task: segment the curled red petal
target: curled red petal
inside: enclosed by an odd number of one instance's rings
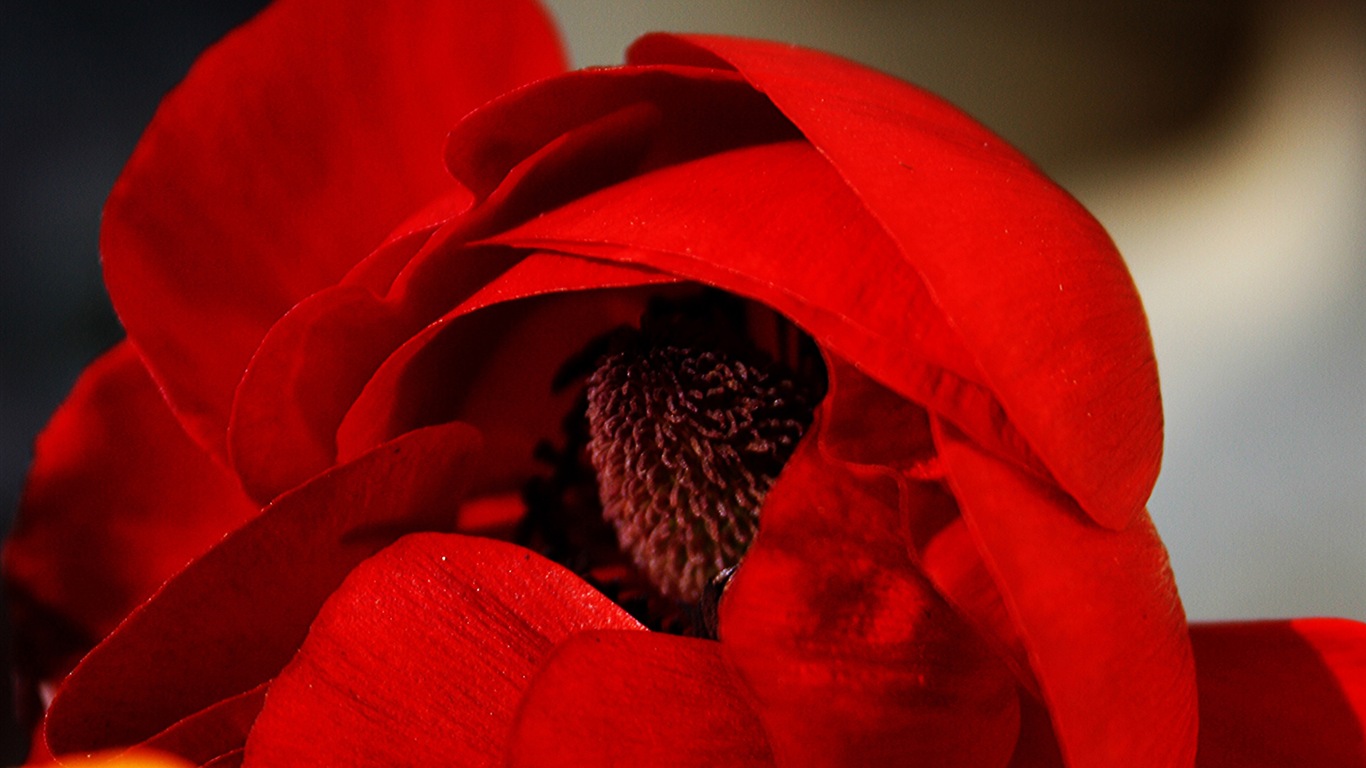
[[[173,417],[134,349],[125,341],[90,366],[40,437],[14,529],[5,546],[4,563],[6,586],[14,614],[17,660],[26,683],[55,683],[90,649],[165,581],[258,510],[238,486],[233,475],[200,451]]]
[[[798,766],[910,764],[928,766],[1000,766],[1008,760],[1018,736],[1018,688],[1011,670],[937,592],[911,558],[910,525],[898,502],[901,496],[886,475],[857,472],[829,459],[813,439],[805,439],[764,500],[759,532],[723,597],[720,608],[720,640],[756,698],[778,764]],[[818,439],[824,422],[812,427]]]
[[[652,270],[549,253],[533,253],[422,330],[391,354],[369,381],[344,418],[337,432],[338,453],[343,460],[403,432],[423,425],[458,418],[481,428],[486,435],[489,470],[478,491],[513,491],[534,469],[533,448],[538,441],[556,436],[575,394],[556,390],[553,383],[560,366],[598,334],[638,319],[648,297],[642,290],[608,290],[664,287],[677,278]]]
[[[390,242],[350,273],[341,285],[318,292],[291,309],[265,336],[236,392],[229,438],[234,467],[253,496],[264,501],[330,466],[337,459],[336,432],[347,411],[377,368],[403,341],[436,322],[470,311],[466,303],[477,290],[498,288],[502,302],[525,294],[505,278],[489,284],[527,254],[504,248],[465,248],[464,243],[479,232],[525,217],[595,184],[632,154],[632,135],[643,123],[654,123],[655,110],[635,105],[569,129],[518,162],[480,206],[433,229]],[[592,286],[592,279],[581,278],[575,282]],[[603,287],[620,282],[604,278]],[[593,264],[580,269],[591,273]]]
[[[319,607],[355,564],[407,532],[453,528],[459,498],[477,474],[478,434],[466,425],[452,424],[412,432],[320,476],[280,498],[177,575],[83,659],[59,691],[44,722],[48,744],[58,754],[139,743],[184,718],[266,681],[288,662]]]
[[[899,393],[948,418],[982,443],[1026,466],[1038,465],[988,389],[976,381],[976,366],[918,276],[821,157],[805,142],[785,141],[744,147],[662,168],[604,189],[492,237],[488,241],[520,247],[550,249],[645,266],[756,299],[791,318],[824,347],[897,384]]]
[[[716,766],[720,768],[756,768],[775,765],[765,729],[744,682],[727,659],[723,646],[715,642],[653,633],[594,631],[577,634],[560,644],[533,679],[517,713],[507,761],[508,766]]]
[[[590,629],[642,630],[638,622],[571,572],[513,544],[466,536],[429,534],[406,537],[358,566],[323,607],[295,657],[271,685],[269,696],[246,745],[246,766],[351,765],[433,765],[502,766],[516,709],[537,668],[558,644],[574,633]]]
[[[1201,728],[1197,765],[1201,768],[1271,768],[1279,766],[1366,766],[1366,624],[1342,619],[1297,619],[1281,621],[1191,625],[1191,635],[1199,684]]]
[[[1004,142],[943,101],[894,78],[829,55],[772,43],[719,37],[655,35],[636,42],[628,58],[634,63],[690,65],[734,70],[773,101],[820,152],[896,244],[902,258],[917,271],[979,365],[985,382],[1058,482],[1096,519],[1117,528],[1141,514],[1161,464],[1162,420],[1155,363],[1144,314],[1131,279],[1106,233],[1077,203]],[[880,377],[899,387],[898,378],[878,370]]]
[[[445,135],[465,112],[510,88],[563,70],[563,58],[552,26],[540,6],[525,0],[486,0],[458,3],[411,0],[387,3],[283,0],[207,51],[160,107],[111,194],[105,210],[101,244],[107,286],[122,321],[190,434],[221,458],[233,390],[254,349],[272,323],[300,299],[338,280],[415,210],[456,187],[439,162]]]
[[[935,422],[937,442],[959,508],[1017,626],[1068,766],[1081,768],[1121,765],[1190,766],[1195,758],[1197,719],[1195,673],[1185,620],[1164,547],[1146,514],[1118,532],[1095,525],[1069,496],[985,451],[942,422]]]

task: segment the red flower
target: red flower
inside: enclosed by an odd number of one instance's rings
[[[1158,469],[1162,426],[1155,368],[1141,306],[1122,263],[1099,224],[1000,139],[925,92],[845,61],[776,44],[722,38],[650,36],[634,45],[625,68],[567,73],[541,11],[519,2],[346,4],[285,0],[211,50],[163,105],[110,197],[102,242],[108,287],[130,339],[92,367],[41,439],[20,523],[6,551],[25,675],[50,686],[98,641],[57,691],[41,735],[55,754],[141,743],[208,764],[370,763],[1180,765],[1199,765],[1361,764],[1366,628],[1348,621],[1308,621],[1187,629],[1163,548],[1143,507]],[[640,318],[652,296],[691,297],[704,285],[745,299],[744,334],[757,344],[795,323],[818,344],[830,391],[761,507],[758,533],[719,603],[717,640],[650,632],[573,571],[495,539],[527,511],[518,492],[539,472],[534,446],[557,437],[575,390],[553,391],[555,374],[607,331]]]

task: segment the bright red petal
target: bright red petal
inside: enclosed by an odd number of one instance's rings
[[[26,682],[56,682],[86,652],[166,580],[257,511],[230,474],[200,451],[173,417],[132,347],[124,342],[90,366],[36,443],[36,454],[13,533],[5,546],[5,575],[17,633],[17,656]]]
[[[451,529],[461,495],[477,473],[478,435],[466,425],[454,424],[413,432],[312,480],[281,498],[177,575],[84,659],[60,689],[45,720],[48,743],[57,754],[139,743],[186,717],[262,683],[280,670],[296,650],[318,608],[356,564],[408,531]]]
[[[1366,766],[1366,624],[1341,619],[1297,619],[1293,620],[1191,626],[1191,638],[1198,672],[1200,707],[1200,737],[1198,759],[1199,768],[1276,768],[1282,766],[1317,766],[1341,768]]]
[[[360,2],[356,0],[283,0],[209,50],[161,106],[112,193],[105,211],[101,244],[107,284],[120,318],[191,435],[221,457],[233,391],[254,349],[272,323],[300,299],[335,282],[413,212],[454,187],[441,162],[444,136],[465,112],[514,86],[563,70],[563,58],[552,27],[540,7],[524,0]]]
[[[1194,761],[1196,732],[1195,674],[1184,617],[1164,548],[1146,514],[1119,532],[1097,527],[1068,496],[981,449],[948,426],[937,423],[937,441],[951,487],[978,548],[994,576],[1026,648],[1063,752],[1072,768],[1099,768],[1118,765],[1189,766]]]
[[[1000,139],[946,103],[906,83],[830,55],[764,42],[714,37],[649,36],[634,44],[629,59],[636,64],[684,64],[734,70],[769,97],[819,150],[895,242],[966,343],[996,398],[1062,486],[1099,522],[1118,528],[1140,513],[1156,479],[1161,453],[1162,425],[1155,364],[1142,308],[1128,273],[1103,229],[1073,200]],[[904,304],[888,304],[883,310],[906,311]]]
[[[435,534],[406,537],[360,565],[326,603],[294,659],[272,684],[267,702],[247,743],[247,766],[351,765],[502,766],[514,715],[536,669],[559,643],[575,632],[591,629],[641,630],[640,624],[572,573],[518,546],[480,538]]]
[[[720,607],[720,638],[758,701],[778,765],[819,766],[848,765],[1001,766],[1009,759],[1018,735],[1018,688],[1010,669],[944,601],[911,558],[911,517],[922,500],[939,498],[932,491],[896,486],[886,469],[845,465],[831,460],[818,448],[823,422],[815,424],[815,439],[804,439],[764,501],[759,533],[726,591]]]
[[[533,680],[517,714],[507,765],[512,766],[716,766],[720,768],[756,768],[775,765],[765,730],[744,682],[727,660],[721,643],[652,633],[597,631],[578,634],[561,644]]]

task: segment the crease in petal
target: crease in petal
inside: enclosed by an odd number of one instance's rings
[[[541,663],[564,639],[589,629],[612,629],[645,635],[639,623],[571,572],[515,545],[481,538],[438,534],[419,534],[404,538],[359,565],[325,603],[294,659],[271,684],[268,700],[247,742],[245,765],[439,765],[502,766],[518,704]]]

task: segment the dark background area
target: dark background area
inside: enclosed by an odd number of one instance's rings
[[[0,16],[0,206],[0,511],[0,527],[7,532],[19,497],[33,439],[87,363],[122,337],[99,276],[97,243],[100,212],[105,197],[164,93],[180,80],[200,51],[267,4],[260,0],[179,2],[175,0],[104,2],[98,0],[5,0]],[[6,693],[0,728],[0,763],[18,763],[24,750]],[[8,659],[9,633],[6,621],[3,643]]]

